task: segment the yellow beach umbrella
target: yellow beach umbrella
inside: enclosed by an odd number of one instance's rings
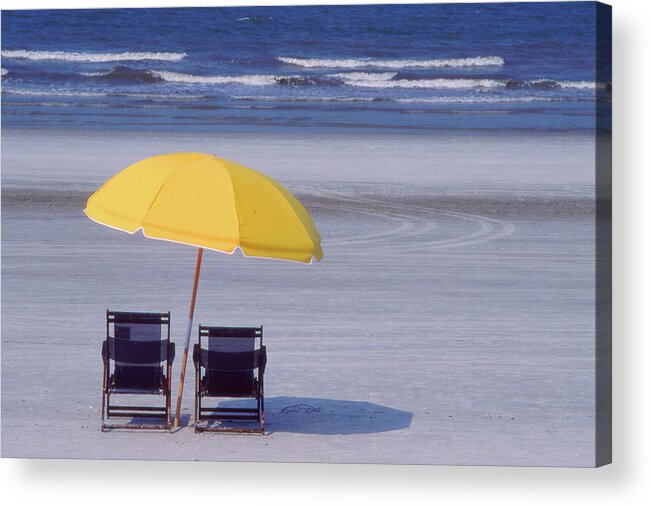
[[[290,192],[272,178],[230,160],[200,153],[176,153],[147,158],[128,167],[111,178],[90,197],[84,211],[89,218],[104,225],[133,234],[139,230],[147,237],[198,246],[197,262],[186,335],[175,419],[175,428],[179,422],[182,393],[202,255],[204,248],[231,254],[239,249],[247,256],[281,259],[310,263],[313,259],[320,260],[323,256],[319,235],[308,212]]]

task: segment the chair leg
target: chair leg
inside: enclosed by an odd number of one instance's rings
[[[165,406],[161,407],[157,403],[157,407],[144,407],[122,406],[120,405],[112,407],[118,412],[112,416],[118,418],[129,417],[143,417],[152,416],[152,412],[156,412],[155,418],[163,420],[158,424],[110,424],[104,420],[111,419],[111,405],[110,400],[111,394],[110,381],[108,369],[105,369],[105,374],[103,382],[102,393],[101,432],[117,429],[150,429],[165,430],[169,431],[171,428],[171,372],[168,368],[168,375],[166,381],[162,384],[164,388],[165,402]]]
[[[104,364],[104,368],[102,380],[102,391],[101,414],[101,423],[103,427],[105,417],[106,395],[106,388],[107,384],[106,379],[106,364]]]
[[[259,398],[260,400],[260,418],[262,434],[264,435],[265,431],[264,416],[264,380],[263,375],[261,375],[260,382]]]
[[[195,423],[194,425],[195,433],[199,431],[198,427],[201,422],[201,403],[200,380],[200,371],[195,369],[195,411],[194,415]]]
[[[171,429],[171,384],[172,386],[171,369],[168,363],[167,370],[167,378],[166,401],[166,410],[167,430]]]
[[[198,411],[197,422],[202,422],[201,416],[202,408],[202,395],[200,391],[197,396],[197,401]]]

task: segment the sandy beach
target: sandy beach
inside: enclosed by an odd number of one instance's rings
[[[371,135],[41,131],[3,129],[2,138],[2,456],[362,463],[404,463],[593,466],[595,449],[594,410],[595,345],[594,280],[594,138],[586,134]],[[195,434],[192,427],[192,382],[187,383],[183,401],[184,426],[177,433],[100,432],[101,347],[105,310],[172,311],[172,338],[181,346],[195,260],[193,248],[126,235],[91,222],[83,214],[84,201],[109,176],[139,159],[171,151],[198,151],[218,154],[265,172],[280,181],[305,204],[321,234],[325,256],[321,263],[309,265],[206,253],[194,324],[264,325],[269,361],[266,377],[267,437]],[[173,373],[176,386],[180,365],[177,359]]]

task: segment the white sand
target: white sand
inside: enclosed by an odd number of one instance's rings
[[[4,130],[2,141],[2,456],[169,459],[592,466],[594,462],[594,141],[588,137],[335,136],[39,132]],[[99,432],[101,355],[105,308],[172,312],[173,339],[181,346],[195,259],[194,249],[132,236],[94,224],[82,214],[84,198],[113,173],[132,162],[156,153],[189,150],[216,153],[267,172],[282,182],[307,205],[322,236],[325,259],[311,266],[209,253],[205,254],[195,324],[263,325],[270,358],[266,378],[268,437],[195,434],[190,425],[173,434],[150,432]],[[192,364],[182,406],[187,426],[192,409]],[[174,363],[175,385],[181,365]]]

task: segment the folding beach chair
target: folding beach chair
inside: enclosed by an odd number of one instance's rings
[[[104,365],[102,399],[102,431],[113,428],[132,429],[169,429],[171,425],[171,370],[175,352],[174,343],[170,342],[170,313],[149,313],[115,312],[107,310],[106,317],[106,337],[102,347],[102,356]],[[113,394],[126,395],[157,395],[166,397],[164,406],[117,405],[110,403]],[[131,417],[133,422],[124,424],[105,424],[105,419]],[[136,422],[142,419],[155,419],[154,423]]]
[[[262,342],[263,338],[263,327],[212,327],[199,325],[199,343],[194,345],[193,358],[196,372],[195,377],[195,431],[208,431],[242,433],[264,433],[264,373],[267,359],[265,347]],[[203,398],[244,398],[255,399],[256,406],[225,406],[205,407],[202,403]],[[212,426],[202,422],[219,421],[259,421],[259,427],[227,427],[223,425]]]

